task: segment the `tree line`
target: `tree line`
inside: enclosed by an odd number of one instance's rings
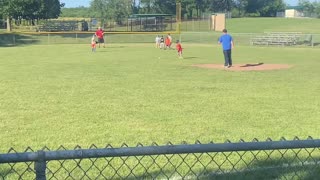
[[[18,23],[22,20],[29,20],[32,25],[35,25],[35,21],[37,20],[46,19],[58,18],[59,17],[61,13],[61,9],[64,5],[65,4],[61,4],[59,0],[0,0],[0,17],[2,16],[3,19],[7,19],[7,24],[11,24],[11,19],[15,19],[16,21],[14,22]],[[10,31],[10,26],[8,26],[8,27]]]
[[[112,18],[119,18],[126,17],[131,14],[176,14],[176,2],[181,3],[182,16],[186,18],[198,18],[206,14],[222,12],[231,12],[233,17],[275,17],[278,12],[282,12],[289,6],[282,0],[175,0],[177,1],[171,0],[92,0],[90,6],[91,7],[67,8],[63,8],[62,12],[62,16],[67,17],[101,17],[109,19]],[[308,0],[299,0],[299,6],[305,14],[313,14],[320,15],[320,2],[311,2]]]
[[[276,13],[285,9],[286,5],[283,0],[210,0],[141,0],[92,0],[90,6],[91,7],[67,8],[62,9],[62,16],[67,17],[97,17],[110,18],[114,17],[127,16],[131,14],[176,14],[176,2],[181,3],[181,12],[184,17],[191,18],[201,17],[204,14],[208,14],[214,12],[232,12],[233,15],[237,17],[250,16],[255,16],[272,17],[276,16]]]
[[[279,12],[284,11],[287,6],[284,2],[284,0],[175,0],[95,0],[91,0],[90,7],[68,8],[62,8],[65,6],[58,0],[0,0],[0,17],[2,16],[10,25],[10,20],[15,19],[17,23],[20,19],[29,20],[33,25],[36,20],[57,18],[61,16],[64,17],[93,17],[105,19],[113,19],[121,23],[120,19],[125,18],[132,14],[176,14],[176,4],[177,2],[181,4],[181,9],[182,17],[189,18],[198,18],[205,14],[210,14],[214,12],[232,12],[232,17],[274,17]],[[304,13],[320,15],[320,2],[311,2],[307,0],[299,0],[299,4]]]

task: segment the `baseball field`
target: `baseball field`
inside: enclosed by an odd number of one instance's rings
[[[223,57],[220,46],[213,44],[183,44],[183,59],[178,59],[175,50],[164,50],[156,49],[153,44],[114,44],[98,49],[96,53],[92,53],[89,45],[73,45],[39,45],[1,48],[0,74],[1,124],[1,151],[4,152],[11,147],[22,149],[28,146],[39,148],[44,146],[55,147],[62,145],[73,147],[77,145],[88,146],[92,144],[102,145],[110,143],[116,146],[124,142],[133,145],[139,142],[148,144],[154,141],[160,144],[168,142],[178,143],[183,141],[192,142],[199,140],[203,142],[215,141],[222,142],[228,139],[236,141],[241,138],[249,140],[255,138],[264,139],[268,138],[279,139],[283,136],[288,138],[313,136],[317,138],[320,113],[319,108],[320,98],[319,94],[320,80],[320,51],[316,48],[299,48],[236,46],[233,52],[234,64],[283,64],[290,65],[289,69],[262,71],[229,71],[194,67],[195,64],[223,64]]]
[[[221,33],[217,32],[199,31],[191,32],[190,27],[196,27],[197,23],[189,25],[186,33],[186,23],[182,27],[184,31],[181,35],[172,34],[174,40],[182,39],[183,59],[179,59],[175,49],[166,50],[156,49],[154,41],[156,34],[106,34],[106,48],[97,48],[97,52],[91,52],[90,41],[92,34],[58,34],[0,34],[0,153],[13,152],[35,151],[45,147],[52,150],[64,149],[105,147],[108,143],[114,147],[127,146],[135,146],[139,143],[147,146],[155,142],[160,146],[168,143],[179,144],[185,141],[191,144],[198,140],[202,143],[231,141],[236,143],[241,139],[251,142],[255,137],[261,141],[268,139],[279,140],[282,136],[289,140],[296,136],[303,140],[310,136],[319,139],[320,103],[320,53],[319,49],[320,35],[317,26],[319,19],[291,19],[245,18],[226,20],[230,34],[234,37],[235,47],[232,51],[234,66],[226,71],[223,67],[223,56],[222,49],[216,42]],[[310,165],[311,171],[307,168],[286,169],[286,164],[293,153],[293,162],[303,162],[298,158],[313,155],[314,159],[306,159],[307,162],[318,163],[318,151],[301,150],[270,151],[268,155],[265,151],[231,154],[217,153],[217,159],[209,154],[199,155],[194,154],[178,156],[134,157],[121,159],[83,160],[52,162],[47,175],[60,179],[67,177],[96,177],[102,174],[109,178],[115,176],[105,174],[116,172],[119,178],[127,174],[124,164],[143,178],[150,177],[144,174],[146,167],[136,165],[136,160],[146,164],[157,161],[166,170],[173,170],[167,161],[178,163],[177,168],[183,174],[188,174],[191,167],[180,164],[181,158],[200,171],[210,171],[212,163],[205,168],[199,164],[195,165],[192,158],[206,162],[210,159],[221,164],[221,169],[241,168],[246,167],[254,172],[247,177],[245,172],[238,172],[225,178],[237,179],[240,174],[247,179],[268,179],[292,177],[305,177],[310,172],[310,179],[317,177],[318,169]],[[303,35],[298,44],[291,46],[250,46],[250,39],[265,32],[285,32],[301,32]],[[31,162],[19,164],[4,164],[0,168],[0,177],[15,179],[23,177],[34,178]],[[314,48],[303,43],[304,36],[313,34]],[[157,163],[147,168],[156,174],[160,167]],[[271,165],[272,169],[254,170],[255,165],[262,167]],[[104,173],[106,161],[112,168]],[[286,172],[276,171],[279,164]],[[235,165],[226,163],[226,159],[235,161]],[[199,27],[205,28],[206,25],[199,21]],[[243,160],[239,164],[238,155]],[[97,172],[95,168],[104,169]]]

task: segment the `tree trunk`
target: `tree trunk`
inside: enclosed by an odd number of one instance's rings
[[[7,31],[10,32],[11,32],[11,20],[9,16],[7,16]]]

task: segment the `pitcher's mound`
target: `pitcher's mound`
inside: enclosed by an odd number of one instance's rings
[[[221,64],[198,64],[192,65],[192,66],[196,67],[214,69],[224,69],[230,71],[260,71],[273,70],[288,69],[292,67],[292,65],[284,64],[268,64],[260,63],[257,63],[253,64],[236,64],[229,68],[223,68],[225,67]]]

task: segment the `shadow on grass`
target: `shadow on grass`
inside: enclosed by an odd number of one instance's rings
[[[172,163],[168,164],[164,167],[160,167],[153,170],[147,168],[142,172],[138,173],[141,175],[136,175],[129,173],[120,172],[113,175],[118,176],[122,179],[202,179],[206,180],[217,179],[245,180],[250,179],[300,179],[311,180],[319,179],[320,173],[320,158],[309,158],[301,160],[297,157],[295,158],[284,158],[272,160],[258,160],[250,162],[242,162],[240,167],[239,162],[234,162],[233,167],[230,163],[229,165],[223,163],[219,164],[212,162],[208,164],[201,164],[208,167],[197,167],[197,169],[193,168],[195,164],[191,164],[184,166],[186,169],[182,167],[184,163],[179,164],[174,167]],[[8,166],[0,165],[0,178],[6,179],[12,176],[19,175],[14,173],[21,172],[16,167],[12,169]],[[29,171],[24,167],[21,174],[30,173],[34,176],[34,171]],[[50,176],[49,171],[47,168],[47,176]],[[54,176],[58,176],[59,174],[51,175]],[[108,174],[107,176],[112,175],[113,174]],[[27,167],[33,167],[32,165]]]
[[[319,46],[320,44],[320,43],[316,42],[318,43],[313,43],[313,46]]]
[[[0,47],[4,47],[21,46],[35,44],[36,44],[40,41],[34,38],[34,37],[30,35],[14,34],[0,34]]]
[[[184,57],[184,59],[196,59],[198,57]]]
[[[257,63],[255,64],[246,64],[239,67],[250,67],[263,65],[265,63]]]
[[[197,171],[189,171],[188,175],[183,174],[183,176],[175,171],[167,171],[163,170],[159,171],[155,171],[139,177],[127,177],[130,179],[150,179],[148,178],[155,179],[202,179],[206,180],[217,179],[229,179],[236,180],[259,179],[259,180],[263,179],[267,180],[272,179],[295,179],[314,180],[319,179],[320,175],[320,159],[310,159],[309,158],[310,162],[301,162],[296,159],[277,160],[259,161],[255,161],[246,167],[238,169],[236,167],[228,169],[221,169],[203,168],[203,170]]]
[[[4,167],[4,165],[0,165],[0,179],[7,179],[7,177],[14,173],[14,171],[8,167]]]
[[[107,44],[106,48],[116,49],[121,48],[125,48],[127,46],[108,46]]]

